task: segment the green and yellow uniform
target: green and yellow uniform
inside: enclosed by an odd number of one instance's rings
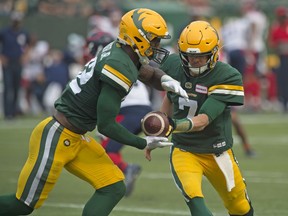
[[[172,118],[176,119],[191,118],[200,114],[206,114],[209,118],[209,125],[205,127],[202,131],[183,133],[174,133],[172,136],[172,141],[174,145],[171,150],[170,161],[171,167],[175,182],[185,197],[187,202],[193,198],[198,197],[203,197],[201,186],[202,175],[205,175],[220,195],[226,207],[231,215],[243,215],[249,211],[250,207],[246,192],[246,187],[235,158],[231,149],[233,144],[232,131],[230,112],[230,106],[235,106],[242,105],[244,100],[244,93],[241,75],[238,71],[227,64],[218,61],[212,70],[197,77],[186,76],[182,67],[180,57],[176,54],[171,54],[161,68],[169,75],[180,82],[182,87],[186,90],[189,96],[189,102],[173,93],[168,92],[167,97],[173,105],[173,114]],[[227,169],[222,167],[222,161],[226,164]],[[223,108],[216,108],[220,103]]]
[[[33,209],[41,206],[54,186],[63,168],[92,185],[97,190],[123,180],[124,176],[118,167],[116,167],[106,153],[102,146],[89,136],[74,133],[65,128],[53,118],[49,117],[41,122],[34,130],[30,139],[29,157],[19,177],[17,192],[15,196]],[[62,113],[72,125],[84,131],[93,131],[98,124],[105,125],[108,136],[121,142],[142,149],[147,145],[145,140],[131,133],[115,122],[115,118],[119,111],[121,102],[129,92],[134,82],[136,82],[138,75],[138,69],[125,52],[121,49],[119,44],[113,42],[105,47],[96,57],[86,64],[83,70],[79,73],[77,77],[67,84],[66,88],[61,96],[55,103],[55,108]]]
[[[121,48],[117,47],[117,43],[111,43],[103,49],[103,51],[95,58],[86,64],[83,71],[79,73],[77,77],[73,80],[72,80],[64,91],[61,97],[56,101],[55,105],[56,109],[64,113],[72,124],[80,128],[90,131],[94,130],[97,124],[97,106],[100,92],[102,87],[102,83],[108,84],[114,87],[118,91],[119,95],[122,99],[126,96],[137,79],[138,75],[138,70],[135,65],[127,55]],[[115,104],[111,104],[110,106],[115,106]]]

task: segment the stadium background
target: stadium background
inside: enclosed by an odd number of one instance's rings
[[[26,16],[23,25],[26,29],[37,34],[40,38],[49,42],[51,47],[61,49],[65,47],[68,35],[72,32],[82,35],[87,35],[87,24],[89,16],[88,15],[90,10],[99,8],[100,0],[62,0],[58,1],[50,0],[14,0],[15,7],[25,12]],[[118,6],[125,12],[133,8],[146,7],[157,11],[165,18],[170,25],[170,31],[174,36],[170,43],[174,43],[177,38],[177,34],[182,30],[183,26],[189,22],[193,13],[201,13],[209,19],[218,19],[221,21],[228,17],[239,15],[240,1],[236,0],[179,0],[115,0]],[[269,1],[265,0],[257,0],[259,8],[264,11],[271,22],[274,18],[274,11],[277,6],[288,6],[288,0],[282,0]],[[65,13],[55,15],[52,10],[50,15],[41,12],[40,5],[46,3],[53,5],[55,5],[55,8],[69,8],[70,11],[75,11],[77,12]],[[9,15],[1,10],[0,12],[0,26],[7,25],[9,21]],[[0,2],[0,6],[6,2],[10,0],[4,0]]]

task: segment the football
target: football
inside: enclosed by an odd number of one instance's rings
[[[169,122],[169,120],[166,114],[159,111],[153,111],[148,113],[142,118],[141,125],[143,131],[145,135],[150,136],[159,136],[166,137],[170,135],[172,128],[172,127]]]

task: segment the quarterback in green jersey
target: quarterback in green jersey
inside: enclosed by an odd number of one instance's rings
[[[170,146],[173,144],[165,137],[155,137],[149,136],[142,138],[135,135],[116,122],[115,118],[119,111],[121,102],[129,92],[132,86],[138,79],[160,90],[173,91],[188,100],[188,96],[178,82],[159,69],[152,69],[147,65],[151,59],[161,64],[169,52],[159,47],[161,39],[170,39],[165,20],[157,13],[149,9],[142,8],[129,11],[122,17],[119,27],[119,35],[117,40],[109,44],[85,65],[84,69],[69,83],[55,104],[56,111],[53,117],[48,117],[37,125],[31,134],[29,146],[29,156],[19,176],[16,194],[0,196],[0,216],[28,215],[35,209],[39,208],[47,198],[49,193],[53,188],[64,168],[74,175],[89,183],[96,191],[85,205],[82,216],[107,216],[125,194],[124,176],[120,169],[115,165],[106,153],[103,147],[92,137],[86,135],[86,131],[92,131],[97,126],[100,133],[123,144],[130,145],[140,149],[147,149],[152,150],[158,147]]]
[[[243,105],[244,97],[244,93],[241,74],[236,69],[225,63],[218,61],[219,38],[217,32],[208,22],[202,21],[194,21],[187,26],[182,32],[179,38],[178,43],[179,54],[171,54],[161,67],[166,73],[181,83],[181,85],[186,91],[189,97],[188,101],[171,92],[167,93],[164,99],[161,110],[166,113],[172,118],[174,130],[172,136],[173,147],[171,149],[170,159],[171,169],[176,185],[181,191],[190,210],[192,216],[211,216],[212,214],[205,204],[201,187],[202,177],[204,175],[217,191],[223,202],[230,216],[253,216],[253,208],[247,194],[246,186],[238,166],[232,150],[233,141],[230,111],[230,106],[234,106]],[[150,150],[146,150],[146,155],[147,159],[151,160]]]

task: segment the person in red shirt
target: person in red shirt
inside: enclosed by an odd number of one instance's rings
[[[269,43],[270,47],[275,54],[279,57],[280,62],[279,66],[276,70],[277,81],[278,87],[278,94],[279,100],[282,104],[284,113],[288,113],[288,9],[282,6],[276,8],[275,12],[276,18],[275,22],[271,26],[269,38]]]

